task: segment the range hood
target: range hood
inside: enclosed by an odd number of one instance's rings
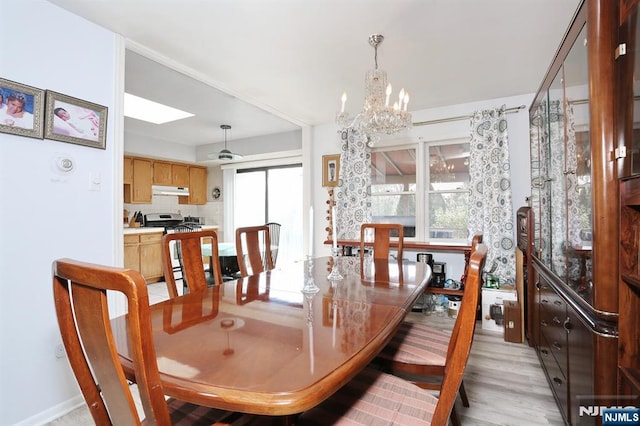
[[[189,196],[189,188],[184,187],[153,185],[152,188],[152,195],[169,196]]]

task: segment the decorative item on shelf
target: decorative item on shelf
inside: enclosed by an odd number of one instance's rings
[[[227,131],[231,129],[231,126],[227,124],[224,124],[219,127],[224,131],[224,149],[217,153],[212,153],[208,154],[208,158],[217,160],[230,161],[237,160],[242,158],[242,155],[236,153],[232,153],[227,147]]]
[[[392,134],[411,128],[411,115],[407,110],[409,99],[408,93],[402,88],[399,93],[398,98],[393,105],[389,105],[392,92],[392,85],[387,83],[387,75],[386,71],[378,69],[377,56],[377,49],[385,38],[379,34],[372,34],[369,38],[369,43],[374,49],[374,57],[375,69],[367,71],[365,78],[365,99],[362,111],[349,122],[349,115],[344,111],[347,98],[346,91],[341,97],[341,110],[337,117],[337,123],[342,127],[353,128],[366,134],[369,138],[369,145],[373,145],[377,139],[380,133]]]

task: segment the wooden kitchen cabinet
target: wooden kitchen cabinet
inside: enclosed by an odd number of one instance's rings
[[[203,167],[191,166],[189,168],[189,196],[179,197],[179,203],[182,204],[200,204],[198,205],[206,204],[207,196],[207,169]]]
[[[154,161],[153,168],[153,185],[162,185],[184,187],[189,187],[189,166],[182,164],[158,161]]]
[[[124,235],[124,267],[136,270],[140,272],[148,283],[160,281],[163,277],[163,270],[161,253],[162,247],[161,242],[162,236],[162,232],[130,234]]]
[[[124,203],[152,203],[152,161],[147,159],[137,158],[129,158],[125,157],[124,168],[125,177],[124,184]],[[126,182],[128,178],[131,182]],[[127,178],[128,173],[131,175]]]

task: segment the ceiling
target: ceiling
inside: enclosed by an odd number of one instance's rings
[[[365,71],[374,67],[374,52],[367,40],[372,33],[384,34],[385,40],[378,50],[378,66],[387,71],[396,95],[401,86],[410,92],[409,111],[532,93],[536,92],[581,0],[216,0],[48,0],[53,3],[124,36],[129,50],[126,59],[126,91],[194,113],[196,117],[165,125],[149,125],[130,119],[125,119],[125,131],[192,146],[224,141],[221,124],[232,125],[231,140],[289,131],[303,125],[334,123],[342,92],[347,91],[346,109],[353,115],[362,107]]]

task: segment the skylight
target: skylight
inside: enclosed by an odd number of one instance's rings
[[[190,113],[139,97],[126,93],[124,95],[124,116],[156,124],[162,124],[190,117],[195,114]]]

